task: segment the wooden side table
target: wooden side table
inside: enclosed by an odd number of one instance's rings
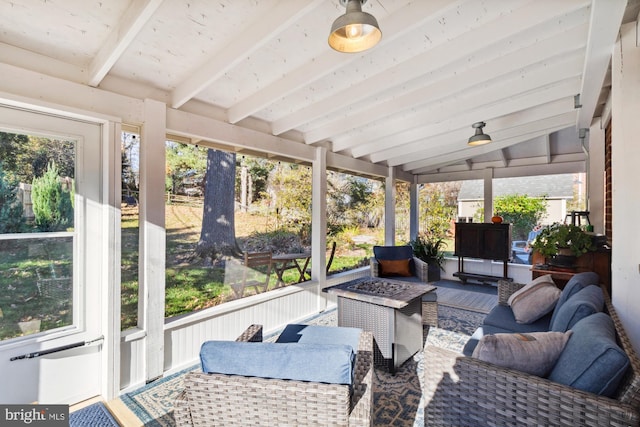
[[[543,268],[537,266],[545,264],[545,258],[535,251],[532,258],[533,262],[531,270],[533,279],[544,275],[551,274],[553,280],[560,289],[563,289],[567,282],[576,274],[582,272],[592,271],[598,274],[600,278],[600,282],[604,285],[611,296],[611,250],[600,250],[595,252],[590,252],[578,257],[576,264],[575,269],[560,269],[550,266]]]

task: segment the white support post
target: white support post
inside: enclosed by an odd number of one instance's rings
[[[322,147],[316,147],[315,158],[312,165],[312,222],[311,239],[312,243],[311,254],[312,263],[311,268],[311,278],[319,283],[318,291],[323,287],[326,281],[326,233],[327,223],[326,212],[327,202],[326,198],[327,190],[327,149]],[[319,307],[319,311],[323,310],[326,305],[326,298],[318,298]]]
[[[106,361],[106,374],[103,383],[103,396],[108,400],[116,398],[120,390],[120,347],[121,325],[120,315],[121,311],[121,206],[121,124],[116,122],[108,122],[103,128],[103,143],[104,164],[108,171],[103,186],[103,190],[107,196],[106,200],[107,220],[105,236],[109,236],[109,244],[105,251],[105,256],[108,286],[103,287],[103,300],[108,302],[108,309],[103,313],[104,319],[106,342],[104,346]]]
[[[598,118],[592,124],[588,133],[588,162],[586,178],[588,181],[587,190],[589,217],[590,222],[594,227],[594,233],[604,233],[605,192],[605,131],[601,127],[601,122]]]
[[[494,172],[493,168],[486,168],[484,171],[484,222],[490,223],[493,215],[493,172]]]
[[[420,213],[419,204],[419,186],[417,183],[417,177],[415,177],[413,182],[410,186],[410,240],[415,240],[419,233],[419,211]]]
[[[166,104],[146,98],[144,104],[144,123],[142,130],[140,149],[140,209],[139,218],[140,230],[139,279],[140,287],[139,326],[146,331],[145,351],[146,369],[145,377],[148,382],[163,375],[164,368],[164,329],[165,295],[165,248],[166,244],[164,191],[165,187],[165,162]]]
[[[635,238],[638,227],[638,214],[640,210],[640,199],[638,195],[638,184],[636,180],[640,163],[640,145],[637,138],[640,133],[640,122],[637,115],[640,110],[640,50],[637,46],[636,37],[637,22],[621,25],[620,38],[616,44],[612,57],[612,124],[613,128],[611,153],[612,175],[612,206],[613,218],[612,241],[612,301],[636,351],[640,350],[640,329],[637,313],[640,302],[640,294],[637,290],[637,285],[640,278],[640,247]]]
[[[385,220],[384,224],[385,230],[385,245],[390,246],[395,245],[395,204],[396,200],[395,179],[395,171],[393,167],[389,167],[388,171],[388,175],[385,179]]]

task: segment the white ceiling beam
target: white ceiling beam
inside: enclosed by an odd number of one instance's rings
[[[509,164],[509,162],[506,155],[506,151],[503,147],[503,149],[497,150],[499,157],[503,167],[507,167]]]
[[[432,155],[431,150],[427,150],[425,159],[409,162],[403,166],[403,170],[415,173],[420,171],[425,168],[435,168],[461,161],[467,158],[471,158],[513,145],[525,141],[569,127],[573,124],[572,120],[575,120],[576,112],[572,112],[551,118],[529,123],[523,125],[508,129],[502,132],[497,132],[492,137],[494,142],[482,146],[474,147],[470,147],[463,141],[457,143],[457,146],[450,147],[448,151],[441,154]]]
[[[296,69],[262,89],[232,106],[227,111],[229,123],[235,123],[253,114],[274,102],[319,79],[336,69],[343,67],[356,60],[371,53],[371,50],[361,55],[352,55],[346,56],[328,49],[308,63]],[[426,2],[412,2],[384,20],[379,23],[384,32],[384,36],[378,45],[378,49],[404,35],[437,13],[442,13],[444,9],[454,7],[460,3],[447,0],[439,0]]]
[[[112,30],[107,39],[89,65],[88,85],[97,87],[123,53],[133,41],[138,34],[160,6],[164,0],[144,0],[140,1],[132,1],[129,7],[126,11],[116,27]]]
[[[508,102],[483,109],[484,115],[475,117],[481,117],[489,123],[485,129],[493,138],[496,133],[503,132],[508,129],[530,122],[543,120],[570,112],[575,112],[572,101],[572,93],[578,86],[580,82],[568,80],[563,84],[553,86],[543,91],[535,92],[529,95],[520,97]],[[398,149],[389,149],[370,154],[373,162],[387,161],[392,167],[415,159],[415,155],[427,146],[432,153],[440,151],[448,151],[452,144],[465,142],[472,133],[471,124],[476,120],[470,120],[458,121],[458,132],[463,132],[466,136],[456,140],[452,138],[458,137],[459,133],[444,135],[440,134],[405,144],[402,147],[402,154],[398,155]],[[454,127],[448,131],[455,131]],[[502,108],[509,106],[513,108]]]
[[[602,86],[613,52],[612,48],[617,38],[624,13],[628,0],[592,0],[590,23],[590,30],[587,43],[586,57],[583,74],[583,83],[580,93],[580,102],[582,106],[579,112],[576,125],[578,129],[590,127],[593,115],[597,106]]]
[[[544,154],[546,159],[546,163],[551,163],[551,143],[549,135],[545,135],[542,146]]]
[[[501,85],[506,84],[505,90],[513,95],[526,91],[535,84],[536,80],[540,82],[549,82],[580,73],[583,63],[582,51],[584,36],[587,30],[586,25],[581,25],[557,37],[550,38],[523,49],[519,49],[498,59],[479,53],[480,58],[487,58],[487,62],[475,61],[474,67],[466,70],[456,69],[446,73],[452,77],[432,82],[427,86],[403,95],[398,95],[351,115],[347,118],[334,121],[329,125],[305,133],[304,138],[306,143],[312,143],[368,124],[389,116],[389,111],[407,111],[412,108],[417,108],[427,100],[433,104],[442,99],[445,103],[455,94],[460,94],[464,97],[469,96],[466,92],[478,92],[475,88],[483,83],[488,86],[484,92],[488,100],[483,102],[481,96],[476,96],[471,105],[462,103],[467,110],[473,110],[473,103],[480,104],[490,103],[492,99],[505,98]],[[527,81],[527,74],[532,74],[531,81]],[[551,62],[550,55],[557,61]],[[507,75],[510,81],[503,81]]]
[[[503,178],[522,177],[585,172],[585,161],[567,161],[569,160],[558,163],[548,164],[539,164],[501,168],[495,165],[485,165],[493,168],[494,179]],[[482,179],[484,173],[484,169],[475,169],[471,171],[440,171],[418,175],[417,180],[418,184]]]
[[[426,117],[422,120],[427,124],[374,140],[368,143],[364,142],[353,148],[352,153],[355,157],[369,155],[415,141],[424,140],[425,137],[433,137],[457,129],[471,126],[471,124],[481,120],[486,122],[494,118],[504,116],[514,112],[531,109],[544,104],[555,102],[555,105],[545,105],[545,107],[560,107],[553,110],[564,112],[573,108],[573,95],[581,83],[579,77],[572,77],[559,83],[551,84],[551,80],[544,86],[535,87],[536,91],[530,90],[526,91],[522,94],[517,92],[518,79],[514,82],[515,88],[511,91],[509,82],[505,82],[503,93],[501,85],[489,88],[472,97],[459,99],[455,98],[441,105],[442,114],[435,108],[429,109],[435,120]],[[495,127],[496,123],[489,123],[487,130]],[[464,109],[460,109],[459,105],[465,105]],[[454,111],[457,105],[459,112]],[[484,105],[483,98],[488,102]],[[394,126],[389,122],[388,127]]]
[[[250,30],[245,31],[238,29],[237,36],[234,40],[212,56],[208,62],[195,70],[188,79],[180,83],[173,91],[171,104],[173,108],[179,108],[252,53],[260,48],[302,17],[321,4],[324,0],[310,0],[302,2],[297,0],[279,0],[267,16],[262,16],[249,25]]]
[[[383,72],[373,76],[358,84],[299,110],[292,114],[274,121],[272,125],[272,131],[276,135],[333,112],[345,106],[354,104],[371,96],[371,88],[374,87],[379,92],[401,84],[407,81],[423,76],[428,72],[428,68],[436,69],[448,63],[476,53],[487,46],[512,36],[552,18],[549,13],[551,3],[544,1],[535,1],[510,13],[506,13],[488,24],[466,33],[448,42],[431,49],[426,52]],[[584,6],[585,0],[571,0],[553,4],[554,16],[560,16]],[[388,77],[393,74],[393,78]]]
[[[485,105],[514,97],[524,92],[546,87],[557,81],[578,75],[582,67],[583,57],[580,53],[566,55],[556,62],[537,64],[525,69],[516,68],[515,71],[508,67],[507,74],[501,75],[499,66],[494,78],[487,83],[476,82],[473,72],[460,74],[429,87],[424,99],[435,100],[421,107],[415,106],[416,112],[390,117],[383,124],[374,124],[363,129],[359,132],[332,139],[334,151],[341,151],[353,147],[356,157],[375,151],[382,141],[386,148],[409,141],[415,140],[431,133],[427,128],[450,117],[458,115],[464,111],[475,111]],[[386,108],[382,105],[366,111],[370,115],[377,116],[380,108]],[[468,87],[464,81],[467,77],[475,84]],[[396,129],[404,129],[398,133]],[[481,69],[478,74],[484,74]]]

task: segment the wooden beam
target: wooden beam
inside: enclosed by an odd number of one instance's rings
[[[88,84],[91,86],[98,86],[102,80],[145,25],[163,2],[163,0],[143,0],[132,2],[117,26],[113,29],[108,38],[90,64],[89,69]]]
[[[597,106],[602,86],[611,58],[612,52],[611,48],[614,44],[618,35],[627,2],[626,0],[593,0],[591,8],[590,27],[584,67],[582,87],[580,91],[580,101],[582,105],[579,111],[576,124],[578,129],[590,127],[593,115]]]
[[[179,108],[234,67],[252,53],[259,49],[303,16],[310,12],[323,2],[323,0],[310,0],[302,2],[297,0],[279,0],[268,15],[260,17],[249,25],[250,30],[243,31],[239,29],[237,39],[214,54],[207,63],[193,71],[188,79],[179,84],[173,91],[171,104],[173,108]]]

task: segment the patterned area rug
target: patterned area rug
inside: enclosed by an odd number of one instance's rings
[[[421,380],[424,367],[423,353],[419,352],[399,368],[394,376],[382,370],[376,369],[377,389],[374,394],[374,426],[424,426],[424,403],[422,399]],[[143,426],[160,427],[174,427],[173,410],[173,402],[183,388],[183,374],[199,367],[194,367],[156,381],[140,389],[122,396],[121,400],[138,418]],[[438,308],[439,323],[438,328],[425,327],[426,344],[440,347],[460,352],[469,337],[481,323],[484,317],[481,313],[444,306]],[[315,324],[332,326],[337,324],[336,310],[309,320],[308,324]],[[275,337],[265,337],[265,341]]]

